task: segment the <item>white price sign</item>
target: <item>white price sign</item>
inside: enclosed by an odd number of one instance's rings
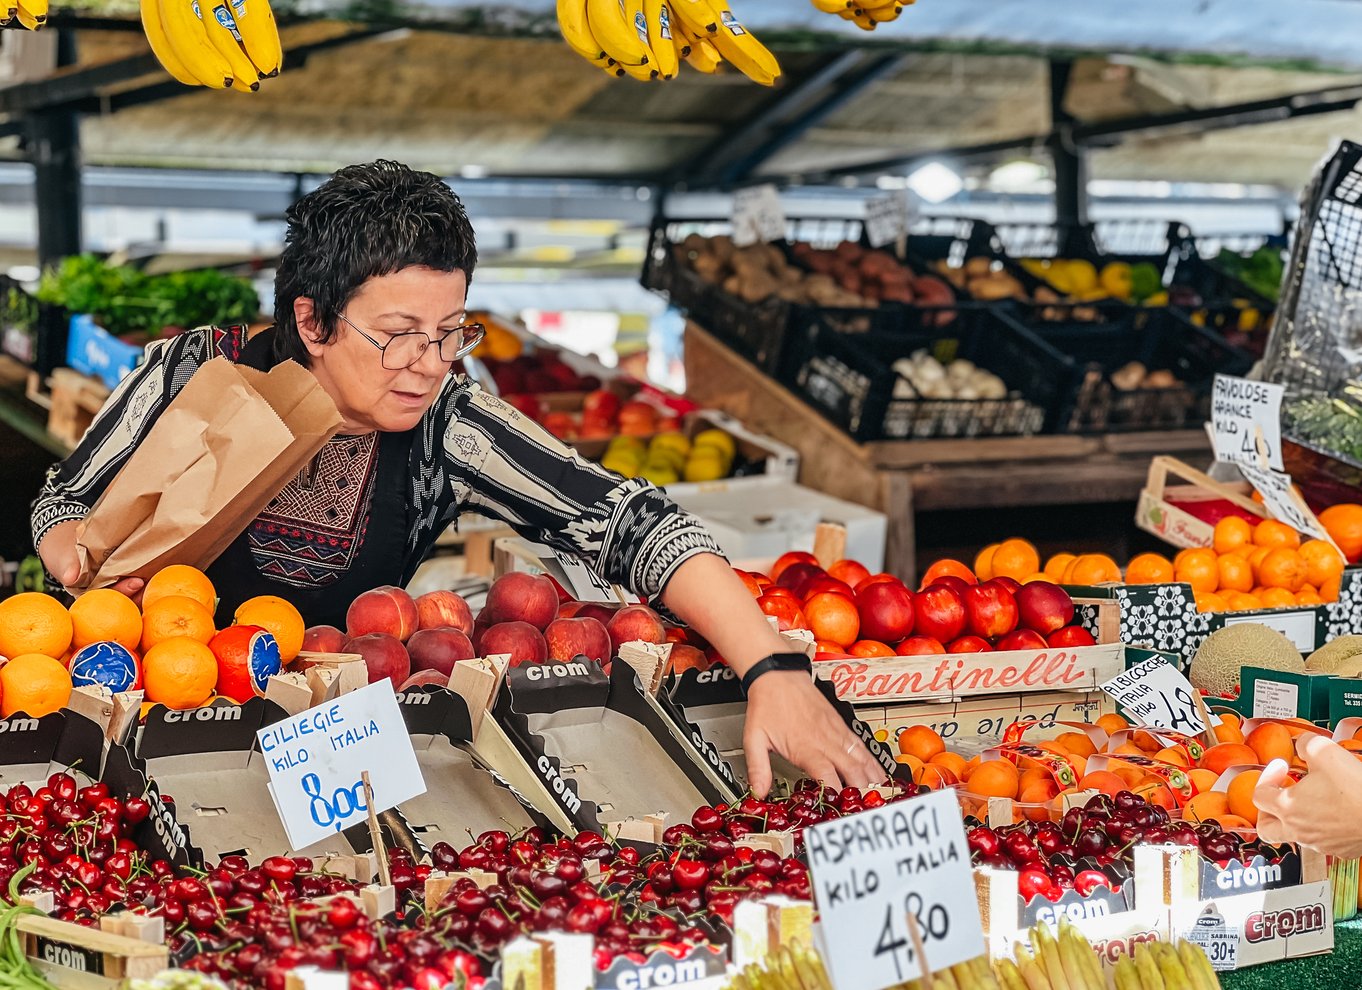
[[[804,836],[832,981],[837,990],[881,990],[920,978],[925,970],[909,932],[907,917],[914,917],[928,965],[935,972],[983,954],[986,946],[958,799],[947,789],[807,828]]]
[[[1264,460],[1269,467],[1282,471],[1280,413],[1285,386],[1216,374],[1213,389],[1212,414],[1212,434],[1216,460],[1257,467]]]
[[[1331,543],[1332,539],[1319,521],[1300,497],[1292,488],[1292,480],[1289,474],[1264,469],[1248,464],[1239,464],[1239,470],[1244,477],[1262,496],[1264,505],[1271,516],[1299,531]]]
[[[864,223],[868,242],[874,248],[879,248],[896,242],[908,234],[908,210],[905,195],[886,195],[872,198],[866,202]]]
[[[1141,662],[1099,686],[1126,710],[1135,724],[1151,728],[1172,730],[1185,735],[1198,735],[1207,729],[1197,704],[1197,691],[1174,666],[1159,658],[1152,658]]]
[[[1195,925],[1184,933],[1185,939],[1200,947],[1205,952],[1215,971],[1232,971],[1238,968],[1237,949],[1240,935],[1212,907],[1208,907],[1207,912],[1198,918]]]
[[[736,190],[733,200],[733,243],[740,247],[756,243],[780,240],[786,236],[786,219],[777,188],[770,183]]]
[[[390,679],[386,678],[260,730],[256,736],[268,768],[271,793],[293,848],[303,848],[368,819],[361,773],[370,772],[375,813],[387,810],[427,791]]]

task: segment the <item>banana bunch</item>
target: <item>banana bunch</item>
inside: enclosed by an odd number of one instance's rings
[[[1179,941],[1176,946],[1160,942],[1146,943],[1137,947],[1132,956],[1121,959],[1114,968],[1115,990],[1219,990],[1219,980],[1208,958],[1201,948],[1187,941]]]
[[[874,31],[879,24],[891,22],[897,19],[905,6],[910,5],[917,0],[811,0],[812,5],[820,11],[836,15],[856,23],[858,27],[866,31]]]
[[[277,76],[282,66],[283,51],[269,0],[140,0],[141,21],[152,50],[166,72],[185,85],[253,92],[259,89],[260,80]]]
[[[782,72],[775,58],[736,18],[725,0],[556,0],[559,27],[570,48],[614,77],[628,76],[643,81],[672,79],[683,61],[702,72],[714,74],[725,60],[754,81],[770,87]]]
[[[49,6],[48,0],[11,0],[0,7],[5,12],[0,18],[0,26],[11,27],[19,26],[34,31],[41,29],[47,22]]]

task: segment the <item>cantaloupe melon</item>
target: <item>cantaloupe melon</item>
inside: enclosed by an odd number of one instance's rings
[[[1241,681],[1241,671],[1244,665],[1304,674],[1306,668],[1300,652],[1283,634],[1258,623],[1235,623],[1212,633],[1202,644],[1192,661],[1189,678],[1194,686],[1212,696],[1237,697]]]
[[[1336,673],[1344,662],[1362,654],[1362,635],[1346,635],[1333,640],[1311,654],[1305,661],[1306,669],[1313,672]]]

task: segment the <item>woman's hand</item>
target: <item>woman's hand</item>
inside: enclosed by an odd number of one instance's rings
[[[887,776],[865,745],[846,726],[806,673],[795,671],[771,671],[757,678],[750,688],[744,734],[744,747],[750,788],[759,799],[769,793],[773,780],[769,753],[774,750],[816,780],[837,789],[847,785],[863,789],[884,781]]]
[[[85,528],[84,520],[68,520],[51,528],[44,537],[38,551],[46,570],[66,588],[70,588],[80,577],[80,567],[76,545]],[[141,578],[132,577],[119,580],[113,588],[138,602],[145,583]]]
[[[1264,770],[1252,798],[1259,809],[1258,829],[1260,838],[1271,843],[1295,842],[1341,858],[1356,858],[1362,855],[1362,761],[1323,735],[1305,731],[1296,738],[1297,750],[1309,769],[1308,775],[1294,785],[1284,787],[1289,767],[1282,759],[1275,760]]]

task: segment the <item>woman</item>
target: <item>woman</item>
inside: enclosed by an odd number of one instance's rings
[[[290,599],[310,621],[343,625],[345,609],[356,594],[379,585],[407,583],[441,531],[466,510],[495,516],[532,539],[579,557],[600,575],[664,606],[710,641],[750,685],[745,745],[753,790],[764,795],[771,785],[770,750],[831,785],[869,786],[883,773],[803,672],[776,656],[786,649],[700,524],[644,481],[623,479],[578,456],[521,414],[450,369],[482,337],[482,327],[464,323],[466,291],[477,260],[473,230],[460,201],[438,177],[384,161],[349,167],[291,207],[276,279],[276,326],[247,341],[243,328],[203,329],[149,346],[145,363],[119,386],[73,455],[52,469],[32,513],[34,543],[50,573],[69,587],[79,574],[75,548],[82,519],[195,368],[218,354],[262,371],[290,359],[310,369],[342,415],[341,430],[207,571],[220,594],[219,623],[229,622],[239,602],[261,593]],[[130,577],[116,586],[134,596],[143,582]]]
[[[1297,752],[1308,768],[1308,774],[1297,783],[1290,783],[1288,763],[1279,759],[1272,761],[1264,770],[1254,791],[1253,799],[1260,812],[1257,824],[1260,839],[1272,843],[1295,842],[1343,859],[1362,857],[1362,760],[1326,736],[1311,732],[1301,732],[1296,739]]]

